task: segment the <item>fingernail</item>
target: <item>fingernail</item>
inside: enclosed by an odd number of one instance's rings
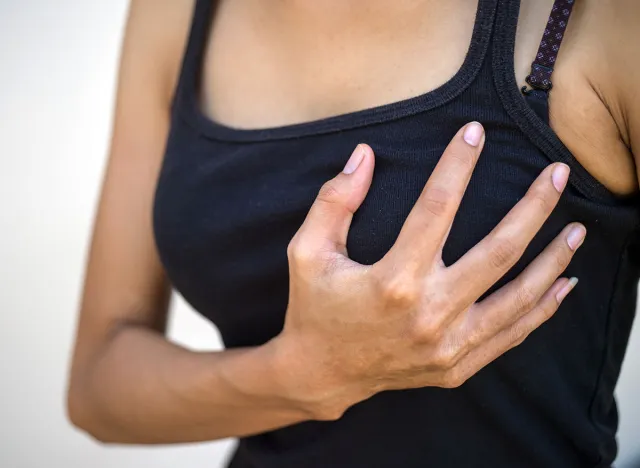
[[[464,140],[470,145],[475,147],[478,146],[481,140],[484,130],[481,124],[477,122],[470,122],[466,127],[464,131],[463,136]]]
[[[564,164],[558,164],[554,169],[552,173],[552,182],[557,191],[560,193],[563,191],[567,183],[569,174],[569,167]]]
[[[346,164],[342,172],[346,174],[351,174],[358,168],[364,157],[364,150],[360,144],[357,145],[349,159]]]
[[[567,243],[571,250],[575,251],[582,243],[586,235],[586,230],[584,226],[580,225],[573,228],[570,232],[567,237]]]
[[[578,282],[578,278],[574,277],[572,277],[563,287],[556,295],[557,303],[561,303],[564,299],[574,288]]]

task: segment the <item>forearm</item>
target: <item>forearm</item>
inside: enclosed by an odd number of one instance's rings
[[[281,354],[271,342],[263,346],[211,353],[198,353],[185,350],[165,340],[163,336],[147,329],[130,326],[119,331],[96,359],[74,378],[69,391],[69,413],[74,423],[103,442],[147,444],[190,442],[253,434],[315,418],[312,406],[297,399],[287,371],[283,372]]]

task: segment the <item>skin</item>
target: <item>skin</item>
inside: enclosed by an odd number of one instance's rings
[[[542,172],[526,195],[488,237],[455,264],[445,267],[439,259],[442,246],[485,139],[464,139],[465,132],[480,129],[471,123],[455,135],[387,256],[372,266],[358,265],[346,256],[345,241],[352,214],[367,195],[376,157],[366,144],[358,145],[344,172],[324,184],[305,221],[289,245],[290,298],[283,332],[264,346],[199,354],[171,344],[163,337],[170,289],[156,251],[151,228],[152,199],[169,126],[169,113],[194,0],[133,0],[123,47],[111,150],[90,251],[68,392],[68,411],[71,422],[102,442],[167,443],[208,440],[253,434],[307,420],[335,420],[350,406],[382,390],[426,386],[455,387],[519,342],[553,314],[574,283],[560,276],[580,243],[585,228],[571,223],[518,278],[479,303],[477,299],[515,263],[555,205],[566,180],[566,167],[555,163]],[[459,68],[469,40],[475,1],[330,2],[283,1],[266,4],[252,0],[226,1],[220,3],[204,60],[202,111],[224,124],[249,128],[275,126],[310,120],[391,102],[427,91],[447,80]],[[577,3],[557,65],[551,102],[551,126],[586,168],[616,194],[632,194],[638,186],[633,149],[640,145],[640,105],[635,84],[640,78],[640,63],[630,60],[639,42],[640,5],[632,0],[585,0]],[[524,1],[516,49],[516,74],[521,83],[536,49],[552,1]],[[446,38],[447,48],[433,47]]]

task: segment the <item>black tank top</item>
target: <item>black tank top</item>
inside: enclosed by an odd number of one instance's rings
[[[353,148],[362,141],[372,146],[376,156],[376,169],[368,196],[354,217],[347,244],[351,259],[364,264],[376,263],[392,245],[405,219],[451,137],[468,121],[479,120],[486,128],[486,143],[444,249],[445,264],[451,264],[481,240],[523,195],[539,173],[552,162],[561,161],[571,166],[570,182],[554,212],[532,242],[519,262],[491,291],[513,279],[570,221],[585,223],[589,234],[565,274],[579,277],[580,285],[568,296],[557,313],[520,345],[497,359],[457,389],[429,388],[382,392],[350,408],[340,420],[302,423],[242,439],[229,465],[234,468],[609,467],[616,454],[617,409],[613,395],[635,312],[638,275],[633,242],[640,219],[636,197],[617,198],[580,165],[547,124],[547,103],[539,98],[531,106],[518,88],[514,73],[514,44],[520,1],[480,0],[472,40],[463,66],[448,82],[433,91],[407,100],[306,123],[266,129],[238,130],[213,122],[200,111],[198,92],[203,57],[214,8],[212,0],[197,0],[192,27],[172,110],[172,122],[154,205],[154,230],[160,257],[175,288],[193,307],[218,327],[226,348],[261,345],[281,332],[288,300],[287,244],[303,221],[321,185],[341,171]]]

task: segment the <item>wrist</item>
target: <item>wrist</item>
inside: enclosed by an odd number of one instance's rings
[[[269,349],[271,367],[277,387],[282,395],[296,407],[307,415],[309,419],[318,420],[338,420],[350,406],[371,396],[361,389],[357,384],[341,381],[336,373],[324,366],[321,358],[315,357],[308,350],[308,346],[291,336],[283,333],[264,345]]]

